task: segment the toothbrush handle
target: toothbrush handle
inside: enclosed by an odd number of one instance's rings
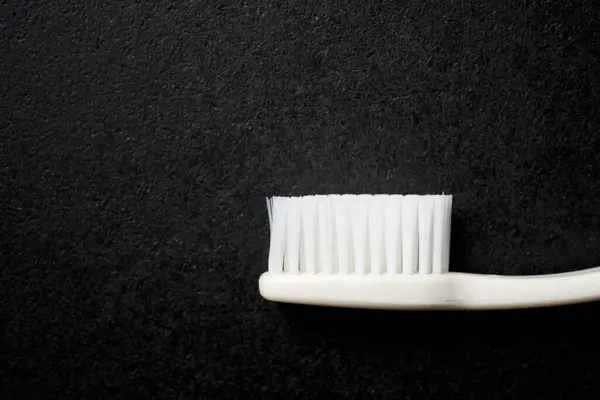
[[[260,277],[259,284],[260,293],[266,299],[275,301],[319,305],[361,308],[396,309],[429,309],[433,310],[448,309],[506,309],[544,307],[600,300],[600,267],[569,273],[523,276],[507,276],[461,273],[451,272],[442,274],[420,275],[332,275],[304,274],[294,275],[265,273]]]
[[[555,306],[600,300],[600,267],[587,270],[557,274],[520,276],[507,276],[454,273],[453,281],[455,298],[453,299],[459,308],[482,309],[494,309],[525,308]]]

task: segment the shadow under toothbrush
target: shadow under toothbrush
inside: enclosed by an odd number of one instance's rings
[[[280,303],[279,307],[292,332],[315,335],[359,342],[378,343],[383,346],[398,342],[417,343],[435,342],[492,343],[532,340],[539,342],[550,341],[556,343],[572,342],[576,344],[588,337],[597,343],[596,332],[589,326],[600,312],[600,301],[573,305],[543,308],[481,311],[415,311],[359,309],[301,305]]]

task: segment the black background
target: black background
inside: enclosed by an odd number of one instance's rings
[[[485,3],[476,1],[174,1],[10,1],[0,4],[0,174],[2,219],[0,285],[0,398],[203,399],[337,398],[458,399],[528,398],[597,399],[600,392],[596,304],[541,310],[482,313],[405,313],[282,307],[260,299],[256,280],[266,268],[268,228],[264,196],[324,193],[453,193],[454,207],[451,269],[458,271],[511,274],[547,273],[582,269],[600,264],[600,113],[600,7],[593,1],[502,1]]]

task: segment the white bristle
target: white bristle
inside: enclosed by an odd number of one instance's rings
[[[452,197],[448,196],[443,198],[445,204],[444,215],[445,219],[444,234],[443,233],[444,243],[442,253],[443,254],[442,265],[442,272],[449,272],[449,258],[450,250],[451,228],[451,219],[452,201]]]
[[[350,222],[352,233],[352,247],[354,251],[354,273],[362,275],[369,272],[368,265],[368,245],[367,241],[368,227],[367,219],[369,207],[368,196],[352,196],[349,200],[350,204],[349,208],[350,216]]]
[[[271,199],[269,198],[266,199],[266,204],[267,208],[269,225],[270,230],[272,230],[272,225],[273,221],[272,214]]]
[[[386,267],[387,274],[398,274],[402,272],[402,251],[401,240],[402,236],[401,221],[401,211],[403,196],[399,195],[393,195],[385,197],[382,206],[385,215],[384,234],[384,240]]]
[[[418,196],[412,195],[404,197],[402,208],[402,257],[403,274],[414,274],[417,272],[418,264],[418,246],[419,242],[418,229]]]
[[[354,274],[358,275],[403,274],[437,274],[448,272],[449,264],[452,197],[448,195],[432,195],[428,196],[406,195],[320,195],[300,197],[275,197],[267,199],[271,237],[269,257],[269,273],[312,274]]]
[[[288,273],[299,273],[300,255],[300,230],[301,226],[300,223],[301,199],[297,198],[290,198],[287,212],[286,229],[286,243],[284,257],[284,271]]]
[[[432,227],[433,219],[433,198],[429,196],[423,196],[419,198],[418,209],[418,232],[419,236],[418,249],[419,262],[418,269],[419,274],[430,274],[432,271],[432,263],[433,237],[432,235],[433,231]]]
[[[445,203],[443,199],[435,202],[434,207],[433,236],[432,259],[432,273],[438,274],[444,272],[444,258],[443,253],[444,249],[445,223],[445,219],[444,215],[446,211]]]
[[[273,220],[271,232],[271,237],[268,267],[270,273],[278,273],[283,272],[284,254],[286,235],[286,224],[288,199],[279,197],[277,197],[272,199],[272,216]]]
[[[302,247],[301,252],[303,256],[301,259],[301,271],[311,274],[317,273],[317,239],[318,235],[317,220],[317,203],[315,197],[310,196],[303,199],[304,203],[302,209],[302,214],[301,218],[302,226]]]
[[[337,262],[338,272],[344,274],[351,272],[350,267],[351,247],[352,245],[348,211],[348,204],[349,200],[348,196],[333,197],[330,205],[333,209],[335,222],[334,225],[334,235],[336,243]]]
[[[331,202],[329,196],[317,196],[315,200],[317,208],[317,217],[318,233],[317,242],[318,262],[317,271],[327,274],[331,273],[337,270],[335,260],[334,250],[335,251],[333,231],[333,220],[331,208]]]
[[[382,274],[385,270],[384,229],[385,204],[388,196],[371,196],[368,200],[368,231],[370,263],[370,273],[376,275]]]

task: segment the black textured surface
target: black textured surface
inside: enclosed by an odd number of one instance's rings
[[[178,1],[162,2],[56,1],[11,1],[0,4],[0,172],[2,225],[0,283],[0,378],[2,398],[201,399],[337,398],[452,399],[529,398],[597,399],[600,391],[594,323],[600,310],[596,304],[548,310],[497,313],[415,314],[281,307],[260,300],[256,279],[266,266],[268,232],[264,196],[313,193],[454,192],[453,270],[510,274],[543,273],[580,269],[600,264],[600,7],[592,2],[473,2],[469,1],[359,2],[228,2]]]

